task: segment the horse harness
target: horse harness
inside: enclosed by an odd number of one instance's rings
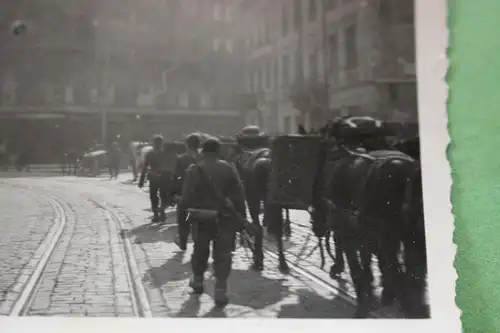
[[[348,214],[351,221],[355,227],[359,227],[359,217],[364,209],[367,197],[366,195],[363,195],[367,188],[368,182],[375,170],[397,159],[413,163],[415,160],[409,156],[399,151],[378,151],[367,153],[357,151],[353,151],[344,146],[342,150],[348,154],[344,154],[333,161],[327,161],[330,162],[336,163],[345,158],[351,156],[356,157],[360,157],[366,160],[372,161],[372,162],[359,184],[354,196],[358,199],[354,207],[348,208],[341,208],[334,204],[332,200],[324,198],[328,207],[332,210],[341,210]],[[405,197],[407,196],[408,190],[408,185],[405,192]]]

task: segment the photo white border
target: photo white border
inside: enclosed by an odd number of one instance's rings
[[[431,319],[412,320],[358,319],[313,320],[291,319],[270,320],[266,319],[176,319],[168,318],[148,319],[52,318],[31,317],[27,318],[7,317],[0,318],[0,332],[31,332],[44,333],[73,332],[118,332],[122,333],[155,332],[218,332],[254,332],[271,331],[275,332],[340,331],[352,333],[359,332],[419,332],[444,330],[448,333],[461,332],[460,312],[455,303],[456,272],[453,265],[456,249],[452,239],[454,228],[450,199],[451,179],[450,168],[446,156],[446,151],[449,141],[446,106],[448,89],[445,78],[448,67],[447,53],[448,37],[446,0],[415,0],[416,10],[416,28],[418,93],[424,187],[425,222],[426,226],[429,276],[429,297],[431,301]]]

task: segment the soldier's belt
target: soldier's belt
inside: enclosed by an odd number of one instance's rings
[[[219,212],[216,210],[201,209],[191,208],[186,209],[186,210],[192,218],[199,220],[209,220],[219,217]]]

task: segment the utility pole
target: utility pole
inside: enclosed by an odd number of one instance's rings
[[[304,59],[303,55],[304,49],[303,21],[304,20],[303,9],[303,0],[295,0],[295,9],[298,13],[294,13],[294,24],[298,24],[297,29],[298,42],[298,46],[296,57],[296,66],[297,78],[295,83],[299,90],[299,93],[302,94],[304,87],[304,70],[303,65]],[[300,114],[301,122],[305,123],[307,110],[299,110]]]
[[[329,77],[331,73],[329,50],[327,20],[326,1],[321,1],[321,21],[322,47],[323,63],[324,85],[324,93],[323,100],[326,105],[324,105],[323,115],[328,117],[329,103]]]

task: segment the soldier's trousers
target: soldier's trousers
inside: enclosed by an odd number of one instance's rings
[[[159,208],[164,210],[171,202],[171,196],[170,192],[171,182],[171,174],[165,171],[161,176],[155,177],[150,177],[149,180],[150,191],[149,193],[153,212],[157,212],[158,207]]]
[[[150,179],[149,184],[150,190],[149,188],[149,193],[152,209],[154,214],[158,213],[158,209],[160,208],[164,208],[164,205],[166,201],[167,193],[167,189],[164,183],[159,179]],[[160,205],[161,202],[161,207]]]
[[[215,288],[218,290],[227,291],[227,281],[230,275],[232,263],[232,256],[234,236],[234,231],[225,226],[230,225],[226,220],[217,222],[207,220],[205,221],[193,221],[193,225],[194,249],[191,262],[193,273],[195,277],[202,277],[207,269],[210,252],[210,244],[213,243],[212,250],[213,265],[216,281]]]
[[[186,211],[179,206],[181,205],[177,205],[177,211],[176,209],[177,216],[178,232],[179,242],[185,246],[186,246],[190,232],[191,227],[190,222],[189,224],[187,220],[186,222],[187,215]]]

